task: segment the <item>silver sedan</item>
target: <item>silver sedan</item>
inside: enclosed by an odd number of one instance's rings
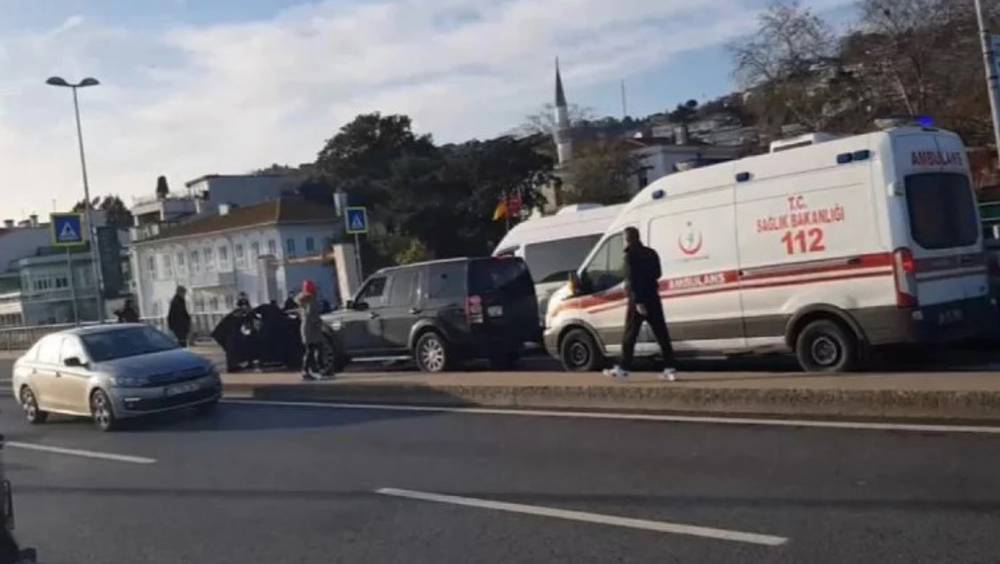
[[[43,423],[50,413],[92,417],[98,427],[105,431],[114,429],[121,420],[147,414],[191,407],[209,411],[219,402],[222,389],[220,377],[210,362],[178,346],[171,338],[151,327],[140,324],[120,324],[77,328],[48,335],[42,338],[14,364],[12,381],[14,397],[18,399],[30,424]]]

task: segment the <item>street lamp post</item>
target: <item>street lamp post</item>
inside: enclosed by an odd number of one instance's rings
[[[100,84],[96,79],[88,77],[76,84],[70,83],[60,77],[55,76],[47,79],[46,83],[53,86],[69,87],[72,91],[83,182],[85,201],[84,209],[90,240],[90,246],[94,271],[94,278],[97,288],[97,302],[99,322],[105,322],[103,287],[103,279],[100,267],[99,243],[96,235],[97,231],[93,221],[93,216],[90,195],[81,125],[77,89],[86,87],[95,86]],[[74,276],[71,269],[69,276]]]
[[[986,20],[980,0],[974,1],[983,52],[994,130],[995,140],[997,147],[998,159],[1000,159],[1000,85],[998,75],[997,59],[1000,55],[994,51],[991,37],[986,25]],[[1000,160],[998,160],[998,166],[1000,166]]]

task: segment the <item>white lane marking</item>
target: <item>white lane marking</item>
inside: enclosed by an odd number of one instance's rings
[[[152,458],[84,450],[59,447],[14,441],[6,441],[4,444],[9,447],[74,456],[138,464],[153,464],[158,461]]]
[[[223,400],[227,403],[268,406],[314,407],[347,409],[425,412],[445,412],[470,414],[591,419],[737,425],[827,428],[857,430],[989,434],[1000,434],[1000,426],[947,425],[810,420],[724,417],[592,412],[505,409],[495,408],[416,406],[411,405],[337,403],[252,400]]]
[[[375,493],[385,495],[441,503],[562,519],[668,533],[771,546],[781,546],[790,540],[785,537],[661,521],[656,521],[545,507],[480,499],[393,488],[380,488]]]

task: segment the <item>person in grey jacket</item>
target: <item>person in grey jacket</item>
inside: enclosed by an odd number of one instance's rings
[[[295,301],[299,305],[300,323],[300,332],[304,350],[302,379],[307,380],[315,380],[319,378],[315,374],[323,374],[323,364],[321,360],[323,333],[322,335],[321,305],[317,300],[315,284],[306,279],[303,283],[302,291],[296,296]]]

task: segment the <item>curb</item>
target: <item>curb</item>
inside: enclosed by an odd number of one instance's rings
[[[244,384],[225,386],[226,397],[250,398],[265,401],[307,401],[411,405],[449,407],[475,407],[612,411],[634,411],[767,416],[794,416],[804,418],[850,417],[855,418],[972,421],[1000,421],[1000,392],[969,391],[759,389],[732,389],[653,386],[487,386],[388,384],[285,384],[263,385]]]

